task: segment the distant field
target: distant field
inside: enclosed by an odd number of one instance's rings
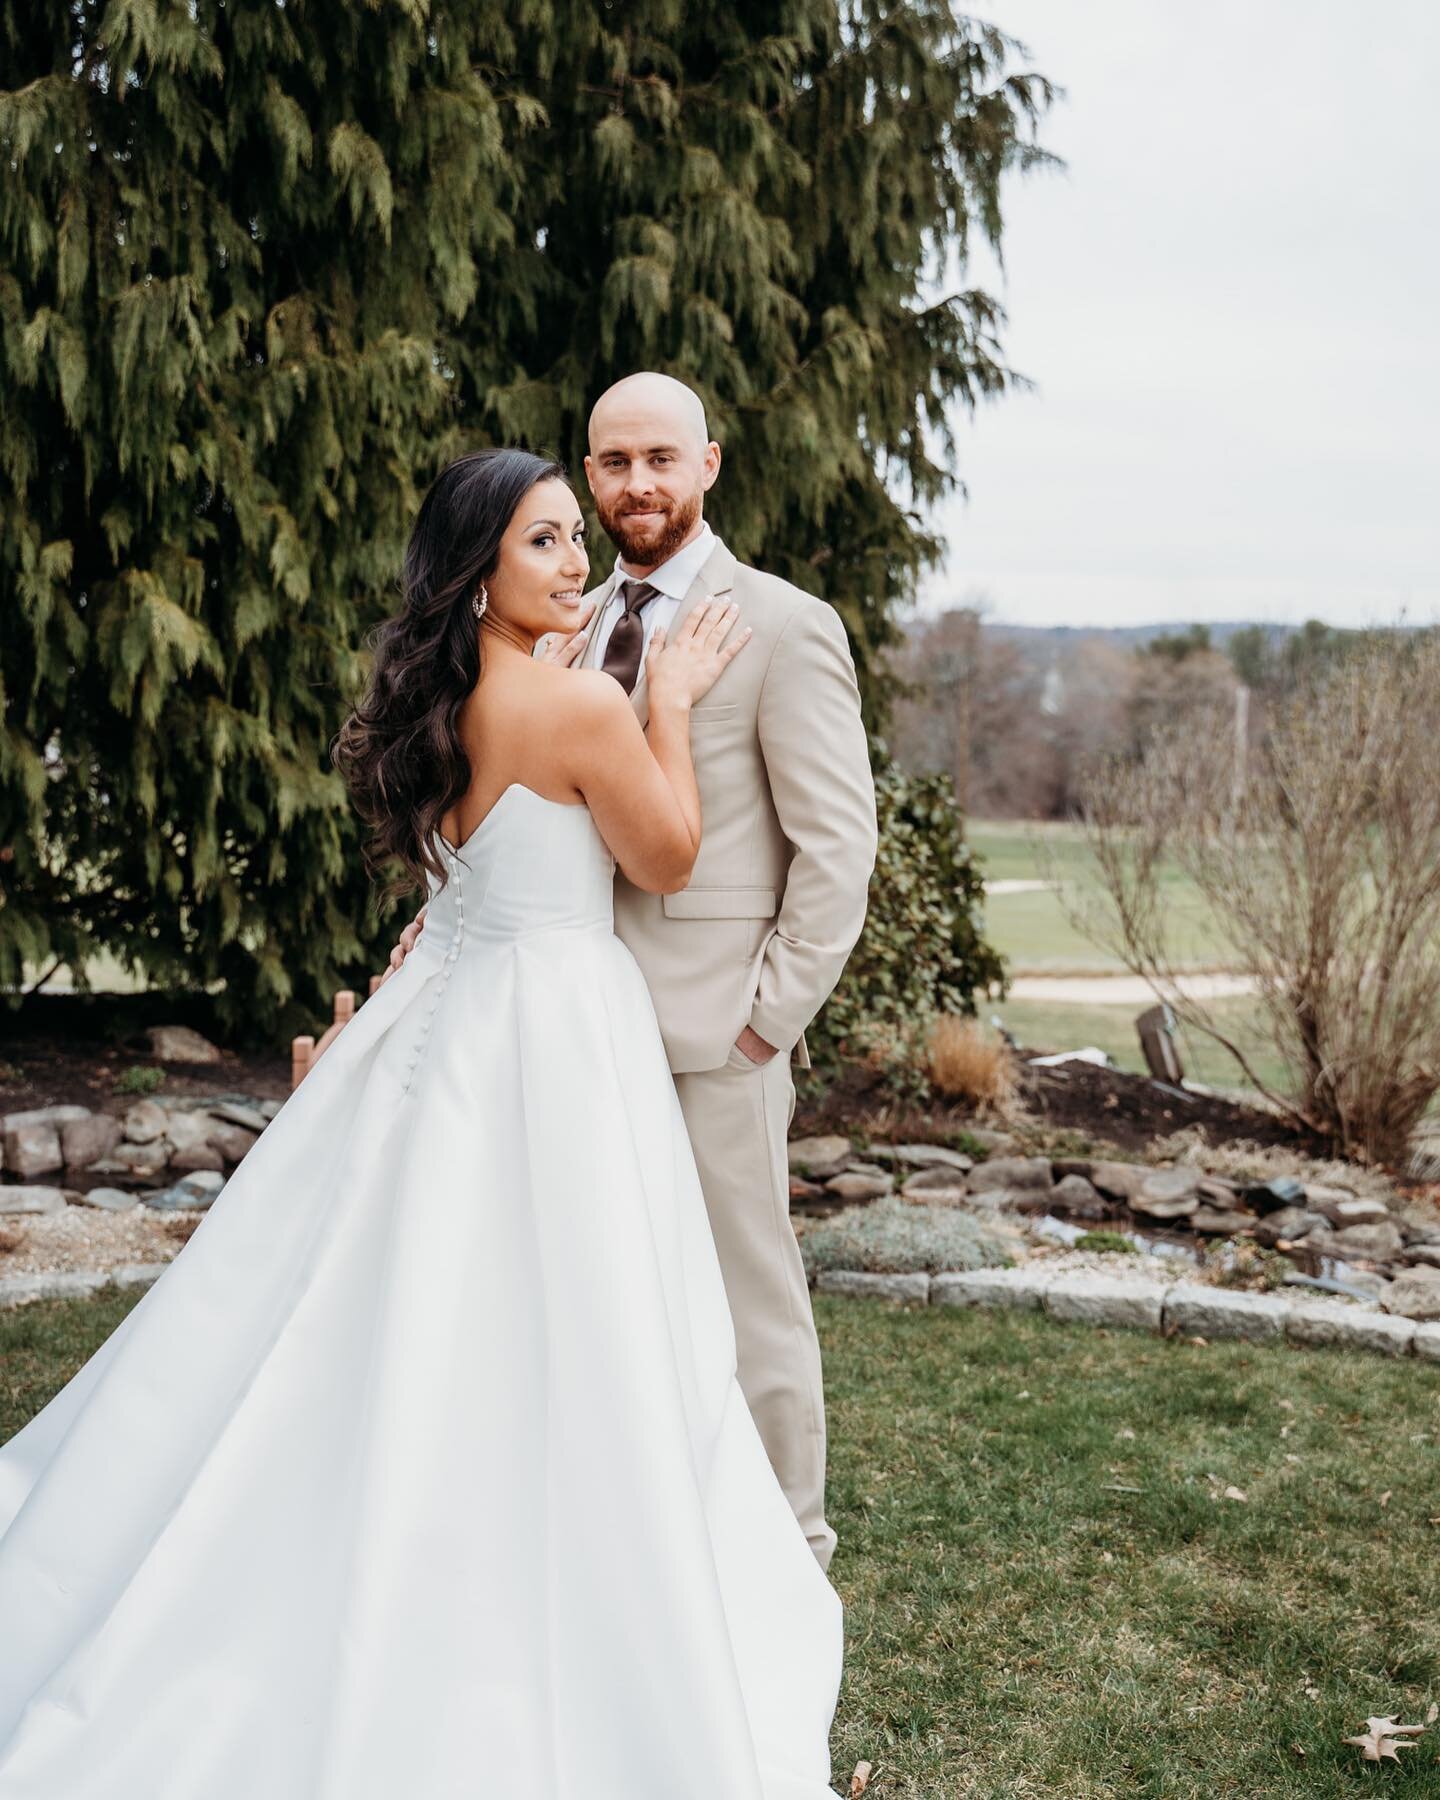
[[[1038,975],[1099,976],[1125,974],[1122,964],[1075,930],[1054,891],[989,895],[985,907],[986,935],[1008,960],[1012,976]],[[1059,1051],[1092,1045],[1107,1051],[1120,1067],[1140,1072],[1146,1069],[1133,1022],[1143,1006],[1014,998],[990,1009],[1025,1046]],[[986,881],[1053,879],[1094,886],[1094,870],[1078,826],[973,820],[966,830],[969,841],[983,860]],[[1233,967],[1234,955],[1190,879],[1173,868],[1165,882],[1174,928],[1173,942],[1179,962],[1197,970]],[[1237,1039],[1265,1083],[1285,1087],[1285,1067],[1263,1033],[1259,1005],[1251,998],[1237,997],[1211,1003],[1216,1023]],[[1192,1033],[1181,1038],[1179,1047],[1185,1074],[1215,1087],[1240,1088],[1249,1085],[1235,1060],[1204,1034]]]
[[[1076,930],[1066,916],[1056,892],[1044,891],[992,896],[985,907],[989,939],[1009,960],[1013,974],[1098,974],[1123,972],[1121,963]],[[1020,821],[970,821],[966,837],[982,859],[985,880],[1058,880],[1094,888],[1093,866],[1078,826]],[[1213,920],[1193,883],[1179,869],[1170,869],[1164,880],[1174,930],[1173,949],[1183,966],[1222,970],[1233,965],[1233,950]]]

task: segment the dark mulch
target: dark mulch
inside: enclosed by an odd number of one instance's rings
[[[288,1045],[250,1050],[222,1049],[222,1061],[212,1065],[160,1064],[149,1052],[144,1028],[160,1023],[189,1025],[215,1043],[219,1034],[206,996],[41,995],[29,997],[19,1009],[0,1005],[0,1114],[69,1102],[101,1111],[123,1111],[136,1096],[114,1093],[114,1082],[131,1067],[164,1068],[164,1098],[215,1097],[238,1093],[283,1100],[289,1093]]]
[[[1024,1068],[1022,1095],[1026,1110],[1052,1127],[1133,1154],[1143,1153],[1155,1142],[1186,1126],[1199,1126],[1212,1143],[1243,1140],[1262,1145],[1284,1145],[1314,1156],[1328,1153],[1322,1141],[1298,1131],[1290,1122],[1273,1114],[1216,1097],[1178,1094],[1141,1075],[1071,1062],[1054,1068]],[[974,1121],[974,1109],[960,1102],[922,1106],[896,1099],[877,1071],[854,1065],[833,1078],[801,1075],[793,1131],[796,1136],[838,1132],[881,1138],[944,1142],[961,1136]]]

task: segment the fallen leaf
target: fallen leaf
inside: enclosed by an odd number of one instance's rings
[[[1237,1502],[1247,1502],[1247,1495],[1236,1486],[1230,1485],[1223,1490],[1223,1497],[1229,1500]]]
[[[1432,1702],[1428,1708],[1425,1717],[1427,1725],[1433,1724],[1440,1715],[1440,1704]]]
[[[1387,1507],[1392,1496],[1393,1490],[1388,1490],[1379,1497],[1378,1504],[1382,1508]]]
[[[863,1795],[867,1788],[873,1771],[871,1763],[863,1761],[857,1765],[853,1774],[850,1790],[850,1800],[857,1800]]]
[[[1136,1434],[1134,1430],[1129,1428],[1122,1428],[1117,1434],[1118,1439],[1132,1441],[1136,1439]]]
[[[1399,1725],[1393,1716],[1367,1718],[1367,1733],[1344,1738],[1342,1742],[1360,1747],[1364,1760],[1375,1762],[1388,1759],[1399,1762],[1398,1749],[1412,1746],[1405,1741],[1410,1737],[1423,1733],[1425,1725]]]

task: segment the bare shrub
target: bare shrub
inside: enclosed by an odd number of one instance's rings
[[[1085,775],[1083,819],[1107,903],[1103,912],[1081,906],[1071,913],[1077,925],[1111,949],[1192,1027],[1206,1032],[1234,1054],[1252,1083],[1349,1156],[1397,1162],[1440,1084],[1440,640],[1433,634],[1374,634],[1274,707],[1263,742],[1249,754],[1226,715],[1159,725],[1136,758],[1106,757]],[[1271,1094],[1240,1045],[1180,985],[1165,877],[1176,866],[1192,879],[1235,948],[1235,964],[1253,977],[1270,1034],[1297,1078],[1294,1093]]]
[[[996,1112],[1007,1112],[1015,1099],[1017,1080],[1014,1057],[998,1034],[971,1018],[944,1013],[931,1024],[927,1044],[928,1073],[933,1087],[947,1097],[961,1099],[975,1106],[987,1106]]]
[[[0,1255],[9,1254],[17,1251],[23,1247],[25,1240],[23,1232],[8,1227],[0,1227]]]

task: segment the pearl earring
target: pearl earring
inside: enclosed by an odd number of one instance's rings
[[[472,597],[472,609],[477,620],[482,620],[489,603],[488,590],[482,581],[479,597]]]

